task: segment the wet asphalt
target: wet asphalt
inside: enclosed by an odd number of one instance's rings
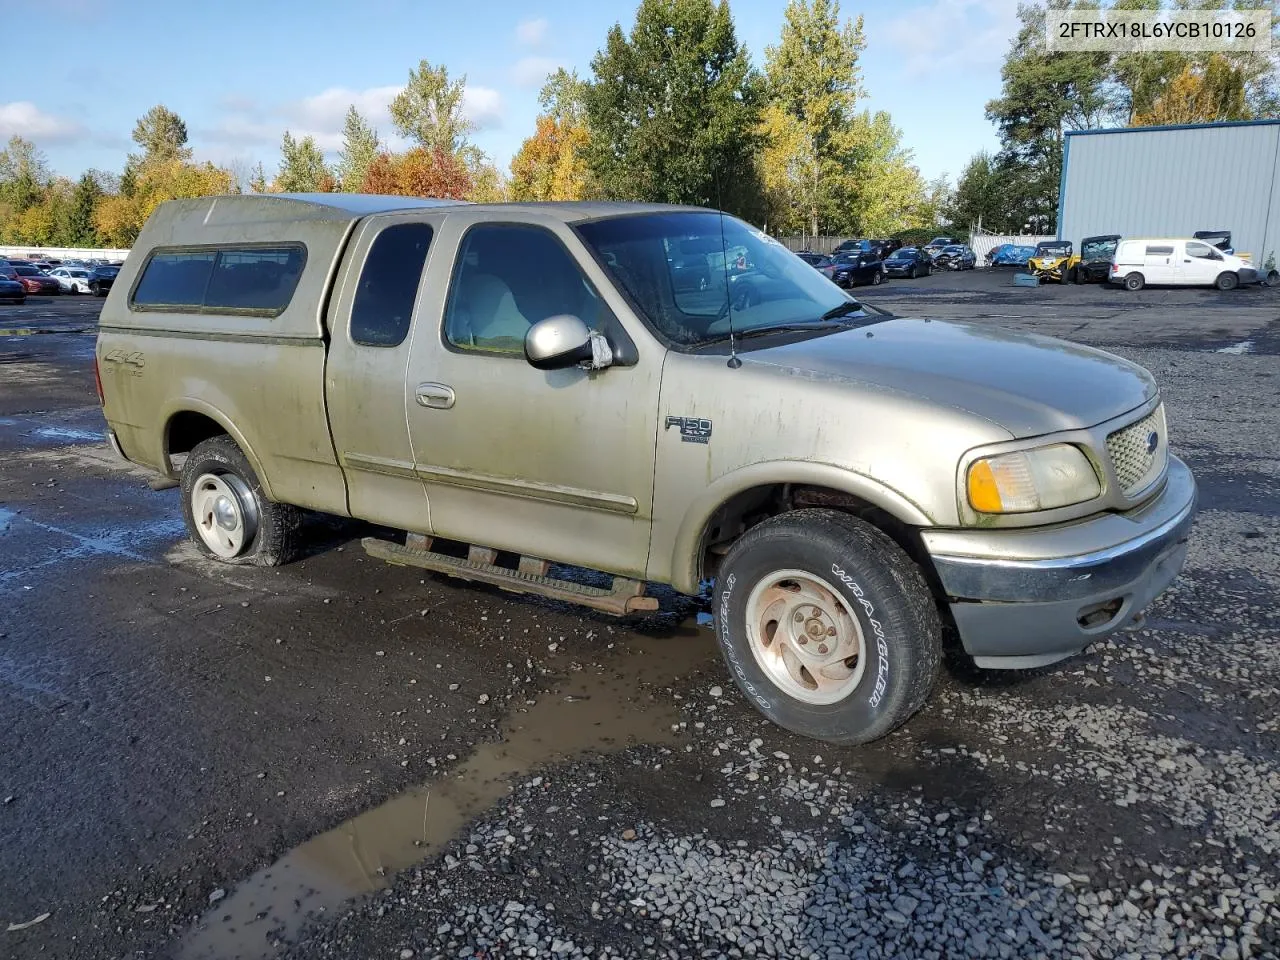
[[[1055,949],[1011,935],[1008,955],[1122,955],[1097,907],[1136,889],[1134,924],[1172,910],[1184,942],[1139,930],[1133,955],[1278,956],[1280,917],[1271,905],[1280,880],[1280,557],[1280,290],[1139,292],[1092,287],[1011,288],[1007,276],[974,272],[859,289],[866,299],[903,314],[964,318],[1096,344],[1148,366],[1166,391],[1173,450],[1192,464],[1202,491],[1188,570],[1140,628],[1056,667],[1030,673],[983,674],[955,655],[930,705],[900,732],[861,750],[821,747],[768,725],[739,699],[690,600],[666,595],[662,614],[624,621],[381,563],[361,551],[362,524],[313,521],[306,559],[275,571],[207,562],[184,542],[176,490],[157,491],[105,447],[92,379],[93,328],[101,301],[65,297],[0,308],[0,843],[0,957],[517,956],[488,940],[488,905],[553,906],[558,942],[593,940],[623,956],[752,955],[742,939],[683,922],[661,925],[624,866],[662,847],[717,843],[775,858],[793,842],[846,844],[866,817],[886,830],[881,857],[915,857],[920,845],[902,810],[980,824],[970,835],[998,862],[1079,894]],[[692,901],[703,880],[664,868],[676,880],[671,899]],[[942,916],[969,910],[967,894],[941,889]],[[848,943],[884,908],[843,917]],[[917,942],[889,953],[929,955]]]

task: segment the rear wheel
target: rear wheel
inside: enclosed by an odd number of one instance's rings
[[[223,562],[264,566],[279,566],[297,558],[300,539],[301,514],[297,507],[268,500],[248,460],[232,438],[224,434],[202,442],[191,451],[182,470],[182,498],[184,517],[190,537],[203,552]]]
[[[1239,284],[1239,278],[1237,274],[1233,272],[1224,272],[1217,277],[1215,284],[1219,290],[1230,290],[1236,288]]]
[[[97,282],[91,282],[89,285],[89,292],[94,296],[99,296],[99,288]]]
[[[1124,281],[1124,285],[1127,290],[1134,291],[1141,290],[1145,284],[1145,279],[1141,273],[1134,272],[1125,276]]]
[[[751,703],[770,720],[795,733],[838,744],[862,744],[887,735],[923,706],[938,676],[941,648],[941,620],[921,571],[892,539],[863,521],[834,510],[806,509],[775,517],[751,529],[732,546],[721,565],[715,589],[716,636],[734,680]]]
[[[876,270],[873,275],[872,280],[872,285],[878,285],[882,283],[883,279],[883,275],[880,270]]]

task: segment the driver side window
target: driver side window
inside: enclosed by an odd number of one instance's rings
[[[504,356],[523,356],[524,337],[532,325],[548,317],[563,314],[576,316],[591,328],[600,329],[607,308],[567,250],[554,235],[541,227],[513,224],[480,224],[470,228],[461,241],[444,316],[445,343],[458,350]]]

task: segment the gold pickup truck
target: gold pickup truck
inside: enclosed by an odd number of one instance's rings
[[[477,205],[371,195],[244,195],[171,201],[155,210],[110,292],[103,310],[95,360],[110,440],[123,457],[181,482],[181,505],[194,544],[225,563],[284,564],[298,549],[301,509],[373,521],[403,534],[363,543],[372,556],[623,615],[655,609],[647,582],[709,598],[727,668],[749,701],[779,725],[825,741],[859,744],[885,735],[923,706],[938,674],[944,634],[952,631],[981,668],[1034,667],[1060,660],[1130,623],[1181,571],[1197,495],[1190,470],[1169,452],[1164,406],[1154,379],[1142,368],[1099,350],[979,325],[897,317],[862,304],[760,231],[737,219],[701,208],[601,203]],[[575,568],[612,574],[612,587],[593,586]]]

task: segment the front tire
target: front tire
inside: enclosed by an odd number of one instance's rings
[[[247,458],[231,437],[224,434],[202,442],[192,450],[183,467],[181,488],[184,519],[190,538],[203,553],[222,562],[245,565],[280,566],[297,558],[300,545],[301,514],[297,507],[269,500]]]
[[[772,518],[751,529],[730,548],[718,573],[714,604],[717,641],[738,687],[760,712],[784,729],[842,746],[866,743],[887,735],[923,707],[938,677],[941,652],[941,619],[922,573],[902,549],[880,530],[847,514],[827,509],[803,509]]]
[[[1232,272],[1224,272],[1217,277],[1215,285],[1219,290],[1225,291],[1235,289],[1239,284],[1239,278],[1237,274]]]

